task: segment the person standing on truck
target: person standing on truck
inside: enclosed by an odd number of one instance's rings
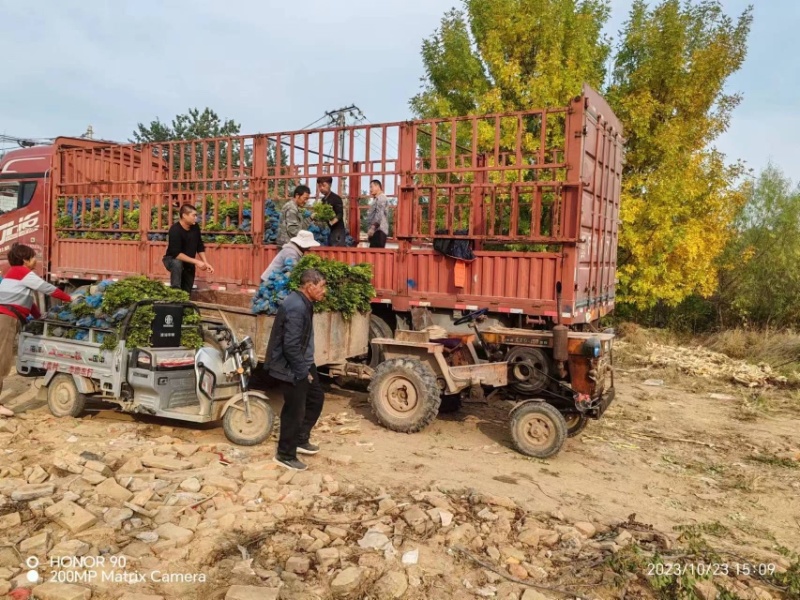
[[[261,278],[262,282],[268,281],[270,275],[274,272],[279,272],[283,270],[288,260],[299,261],[308,249],[320,246],[320,243],[315,240],[313,235],[310,231],[302,230],[286,244],[271,262],[267,269],[262,273]]]
[[[336,216],[329,222],[330,230],[330,235],[329,242],[330,246],[336,246],[341,247],[346,246],[346,232],[344,223],[343,208],[343,202],[341,197],[330,189],[334,178],[327,176],[317,178],[317,188],[322,197],[322,202],[332,207]]]
[[[301,229],[305,229],[306,221],[301,215],[301,211],[305,206],[310,196],[310,188],[305,185],[298,185],[294,191],[292,200],[286,202],[282,208],[276,241],[276,244],[280,247],[284,247],[293,237],[297,236]]]
[[[307,466],[297,458],[297,454],[313,455],[319,452],[319,446],[310,443],[310,433],[320,416],[324,402],[324,394],[314,360],[313,304],[323,300],[326,293],[326,280],[318,270],[310,269],[303,272],[300,277],[300,287],[286,298],[279,308],[269,338],[264,368],[270,376],[279,381],[284,400],[280,418],[280,430],[278,446],[274,462],[286,469],[297,471],[306,470]]]
[[[29,320],[40,318],[41,314],[34,300],[34,292],[40,292],[64,302],[71,302],[71,297],[52,284],[45,281],[33,272],[37,261],[35,252],[31,247],[15,242],[8,253],[7,259],[10,266],[0,282],[0,393],[2,393],[3,381],[8,374],[13,362],[17,330]],[[7,408],[0,405],[0,415],[8,417],[15,414]]]
[[[384,194],[381,182],[377,179],[370,182],[370,193],[373,198],[367,213],[367,222],[369,227],[367,235],[370,248],[385,248],[388,234],[388,199]]]
[[[171,226],[168,232],[168,246],[163,261],[164,266],[170,273],[170,284],[172,288],[179,288],[191,294],[195,279],[196,267],[213,275],[214,270],[207,260],[205,254],[205,249],[197,219],[197,210],[191,205],[185,204],[180,207],[179,221]]]

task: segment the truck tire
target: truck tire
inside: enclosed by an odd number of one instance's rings
[[[53,415],[59,417],[77,417],[81,415],[85,408],[86,400],[86,396],[78,391],[72,376],[65,374],[58,374],[53,378],[48,387],[47,393],[48,407]]]
[[[373,314],[370,315],[369,336],[369,349],[366,361],[368,366],[374,369],[385,360],[381,349],[373,348],[371,341],[376,338],[393,338],[393,332],[390,326],[381,318]]]
[[[435,375],[430,366],[414,358],[391,359],[380,364],[376,370],[369,386],[369,400],[373,411],[381,425],[393,431],[408,433],[418,432],[431,423],[437,416],[441,401],[440,392]]]
[[[570,413],[564,415],[567,426],[567,434],[570,438],[578,436],[585,429],[588,424],[589,419],[585,415],[578,413]]]
[[[250,397],[249,402],[252,422],[247,423],[244,411],[233,407],[228,408],[223,417],[223,430],[227,439],[232,443],[243,446],[251,446],[259,444],[266,440],[272,432],[274,421],[274,413],[269,404],[259,398]]]
[[[505,359],[509,364],[509,385],[517,392],[524,395],[535,394],[547,388],[551,380],[552,371],[550,358],[540,349],[518,346],[511,349]]]
[[[552,406],[542,401],[529,401],[518,406],[511,411],[510,418],[510,430],[515,448],[522,454],[536,458],[544,459],[553,456],[559,452],[567,437],[567,424],[562,414]]]

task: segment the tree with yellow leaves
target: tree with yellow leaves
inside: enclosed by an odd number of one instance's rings
[[[743,63],[751,19],[750,8],[735,21],[723,13],[719,0],[662,0],[651,9],[644,0],[634,0],[618,44],[608,85],[605,66],[611,54],[611,42],[601,34],[610,12],[607,0],[464,0],[463,9],[447,12],[434,36],[423,42],[422,54],[426,72],[423,90],[410,101],[415,114],[423,118],[510,111],[563,105],[580,93],[583,82],[603,91],[626,129],[626,166],[623,175],[619,267],[621,300],[643,309],[658,302],[674,305],[693,293],[712,294],[717,282],[716,261],[732,232],[731,223],[744,199],[735,182],[742,169],[740,164],[729,165],[710,145],[726,128],[740,96],[724,94],[724,83]]]

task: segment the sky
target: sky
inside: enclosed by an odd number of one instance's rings
[[[167,121],[191,107],[211,107],[221,116],[241,122],[243,134],[300,129],[332,109],[356,104],[371,122],[399,121],[412,117],[407,102],[419,89],[424,72],[420,54],[421,41],[436,29],[443,14],[459,0],[350,0],[338,3],[327,0],[214,0],[116,0],[47,0],[39,2],[0,0],[0,45],[4,86],[0,99],[0,134],[34,138],[83,134],[91,124],[96,138],[126,141],[138,122]],[[752,0],[755,15],[746,63],[728,82],[728,90],[742,93],[745,99],[735,111],[730,128],[715,145],[731,159],[742,159],[757,172],[771,160],[796,182],[800,181],[800,94],[800,61],[792,51],[800,22],[800,3],[793,0]],[[607,30],[613,35],[622,27],[631,0],[612,0],[612,16]],[[737,15],[750,3],[744,0],[723,0],[727,13]]]

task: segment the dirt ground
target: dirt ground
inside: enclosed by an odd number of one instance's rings
[[[617,397],[602,420],[592,421],[580,437],[569,439],[560,454],[548,460],[529,459],[512,450],[507,424],[508,406],[465,404],[459,413],[442,415],[425,431],[410,435],[391,432],[379,426],[370,411],[366,393],[329,386],[323,417],[312,439],[323,447],[320,455],[309,458],[310,472],[328,474],[343,484],[379,494],[386,491],[459,490],[510,497],[525,514],[542,514],[566,523],[589,522],[608,527],[631,518],[675,538],[684,529],[699,531],[713,548],[755,561],[778,561],[786,567],[800,547],[800,402],[793,391],[750,389],[717,380],[688,377],[677,372],[630,365],[618,367],[616,377]],[[134,418],[106,410],[92,411],[80,419],[54,419],[48,411],[43,391],[37,391],[38,381],[12,376],[5,381],[4,403],[21,414],[19,418],[34,426],[32,440],[5,434],[0,468],[14,461],[32,464],[62,447],[71,451],[83,442],[106,443],[124,431],[144,449],[161,435],[202,447],[226,444],[221,427],[191,427],[152,418]],[[276,437],[256,449],[233,449],[228,460],[245,464],[272,459]],[[586,597],[651,597],[603,588]],[[774,588],[751,597],[792,597]],[[280,398],[269,393],[276,414],[280,413]]]

